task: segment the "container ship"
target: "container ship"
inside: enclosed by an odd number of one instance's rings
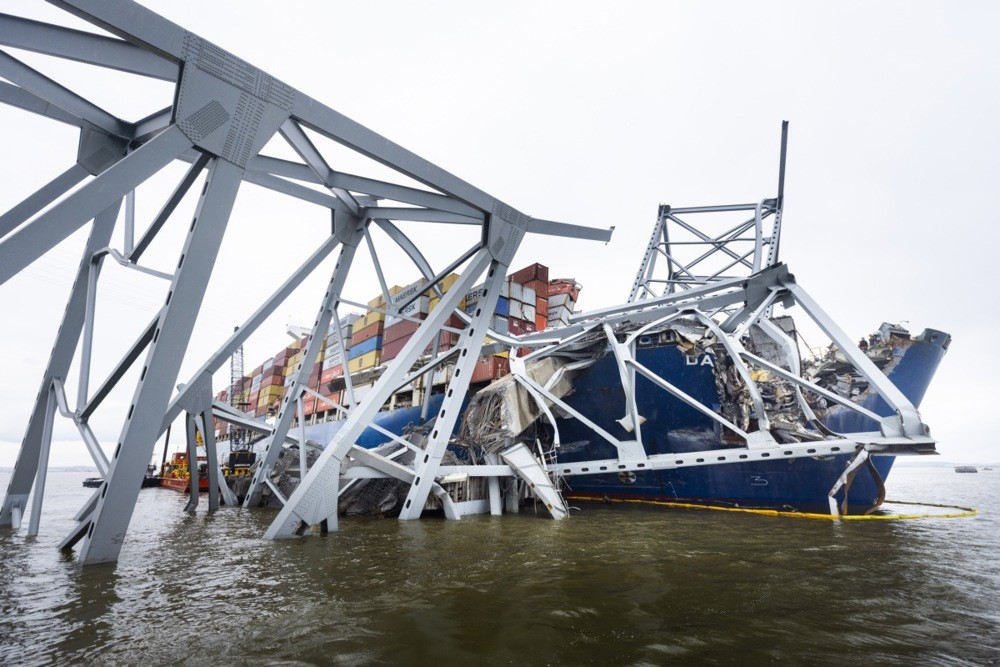
[[[930,328],[917,335],[888,322],[858,341],[844,332],[803,289],[779,258],[787,124],[783,125],[777,196],[746,204],[676,208],[663,204],[626,303],[589,312],[575,310],[582,287],[575,280],[551,278],[547,266],[536,262],[498,281],[500,296],[487,299],[485,283],[454,299],[457,273],[383,289],[362,312],[333,319],[312,370],[297,396],[285,395],[302,377],[303,348],[311,331],[246,375],[234,372],[232,384],[215,399],[260,422],[289,402],[297,402],[298,473],[283,442],[278,466],[267,428],[256,428],[265,444],[262,474],[231,479],[238,496],[247,482],[247,503],[256,503],[266,475],[269,494],[282,506],[330,442],[348,439],[358,457],[336,454],[343,486],[338,495],[340,511],[400,512],[410,519],[436,506],[452,517],[483,511],[487,485],[490,513],[498,513],[500,497],[510,510],[525,498],[541,499],[555,519],[566,515],[565,498],[637,501],[802,513],[861,514],[875,512],[885,499],[885,482],[897,455],[935,454],[935,444],[917,409],[952,337]],[[486,303],[492,304],[488,337],[477,361],[442,463],[430,464],[424,449],[430,432],[441,443],[434,419],[458,403],[448,387],[459,372],[459,336]],[[351,407],[362,400],[446,296],[455,307],[438,331],[424,332],[425,350],[407,376],[391,376],[389,398],[360,435],[337,436]],[[245,472],[253,472],[253,421],[215,420],[216,438],[233,441],[233,456],[244,456]],[[399,508],[409,487],[433,469],[436,498],[427,495],[423,506]],[[803,324],[830,342],[828,348],[809,348],[798,329]],[[359,505],[354,497],[365,488],[375,490]],[[360,464],[368,473],[346,474]]]
[[[573,362],[572,389],[563,396],[567,410],[555,410],[553,427],[537,410],[516,427],[483,417],[482,404],[511,386],[511,357],[531,355],[534,348],[489,345],[476,366],[463,419],[456,428],[456,441],[499,436],[504,446],[516,441],[532,443],[552,471],[580,462],[613,460],[618,455],[613,444],[595,434],[602,431],[620,440],[630,436],[629,425],[619,418],[626,400],[614,354],[606,339],[597,339],[563,350],[562,362]],[[830,492],[856,452],[846,450],[841,454],[657,470],[580,474],[562,479],[562,491],[566,499],[631,500],[800,512],[826,512]],[[328,332],[321,360],[314,366],[307,386],[316,393],[304,399],[303,418],[307,440],[323,448],[342,426],[342,411],[363,397],[438,300],[422,296],[400,317],[383,316],[384,300],[377,296],[368,303],[373,310],[346,316]],[[705,324],[682,319],[646,331],[636,342],[636,360],[677,386],[684,394],[745,426],[756,418],[727,373],[726,352]],[[525,340],[569,327],[582,286],[573,279],[549,279],[548,268],[538,262],[508,276],[490,328]],[[636,413],[642,417],[643,445],[649,455],[690,455],[744,445],[741,438],[675,396],[666,395],[641,377],[635,385]],[[928,329],[915,337],[898,325],[884,324],[864,340],[864,353],[915,406],[920,402],[951,340],[947,333]],[[823,432],[866,432],[878,427],[871,419],[821,398],[811,402],[819,424],[810,424],[796,404],[796,394],[778,378],[758,374],[768,408],[785,418],[774,431],[790,442],[821,440]],[[431,421],[439,408],[452,366],[446,366],[394,395],[357,444],[371,450]],[[281,350],[216,399],[243,406],[247,413],[264,422],[276,409],[288,380],[299,367],[303,340]],[[831,348],[807,361],[802,373],[827,389],[883,417],[893,410],[831,344]],[[872,456],[835,497],[843,513],[872,512],[882,501],[894,456]],[[454,345],[464,322],[453,316],[426,355],[443,354]],[[284,465],[275,478],[287,495],[295,486],[294,468]],[[770,343],[756,327],[749,330],[747,345],[760,353]],[[389,289],[392,298],[405,298],[425,284],[421,281]],[[473,288],[460,303],[468,313],[476,307],[481,291]],[[622,340],[639,325],[628,322],[613,325],[613,335]],[[216,435],[222,442],[233,435],[234,426],[217,419]],[[790,340],[797,337],[791,317],[775,318]],[[468,461],[467,447],[455,446],[455,460]],[[567,414],[570,410],[590,416],[588,423]],[[457,276],[448,276],[441,287],[447,292]]]

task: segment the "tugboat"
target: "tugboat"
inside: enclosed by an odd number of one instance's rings
[[[186,493],[190,487],[190,475],[189,458],[187,452],[174,452],[170,461],[164,464],[162,473],[159,478],[160,486]],[[196,463],[197,469],[198,488],[199,492],[208,492],[207,457],[197,457]]]

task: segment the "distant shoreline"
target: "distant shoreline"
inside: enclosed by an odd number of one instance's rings
[[[97,468],[92,466],[55,466],[47,468],[49,472],[79,472],[98,473]],[[6,467],[0,466],[0,473],[12,473],[14,469],[13,467]]]

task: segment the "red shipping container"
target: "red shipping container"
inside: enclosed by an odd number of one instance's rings
[[[283,386],[283,377],[279,375],[280,376],[267,375],[269,376],[264,376],[260,386],[263,388],[268,387],[274,385]]]
[[[581,287],[578,283],[571,279],[558,279],[550,282],[548,289],[548,295],[551,296],[562,294],[570,294],[573,301],[577,301]]]
[[[472,374],[471,382],[476,382],[491,381],[509,373],[509,360],[504,357],[490,356],[478,360]]]
[[[511,318],[509,321],[509,331],[511,335],[519,336],[536,331],[535,322],[528,322],[521,320]]]
[[[449,349],[458,343],[460,336],[461,335],[445,331],[442,331],[438,336],[440,350]],[[427,347],[426,352],[432,352],[433,350],[433,343]]]
[[[536,309],[536,315],[540,315],[547,318],[549,312],[548,297],[540,294],[536,299],[535,307]]]
[[[383,334],[383,350],[388,343],[405,338],[409,338],[420,326],[421,322],[402,321],[385,328]]]
[[[384,324],[382,319],[363,328],[352,335],[351,340],[352,346],[377,336],[383,334]]]
[[[545,330],[548,324],[547,316],[543,315],[536,315],[535,320],[535,330],[540,331]]]
[[[342,365],[338,365],[326,370],[321,373],[320,380],[321,386],[339,377],[342,377],[343,373],[343,369]]]
[[[529,281],[538,280],[548,283],[549,279],[549,272],[547,267],[538,263],[536,263],[515,272],[510,277],[511,281],[523,285],[528,283]]]
[[[533,289],[536,294],[536,299],[540,296],[547,297],[547,294],[549,286],[546,281],[536,280],[532,280],[525,284],[524,287]],[[533,303],[528,305],[534,305]]]
[[[319,413],[327,411],[336,410],[330,403],[316,398],[316,412]],[[330,393],[324,391],[323,395],[339,404],[340,404],[342,396],[342,392],[338,391]]]
[[[409,340],[409,336],[394,340],[388,343],[383,343],[382,351],[380,358],[382,362],[386,362],[395,358],[399,355],[405,345]]]

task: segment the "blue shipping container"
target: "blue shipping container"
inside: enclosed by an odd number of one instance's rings
[[[509,314],[509,299],[505,297],[500,297],[498,300],[495,312],[495,314],[500,316],[507,317]]]
[[[352,360],[374,350],[382,348],[383,335],[379,335],[356,344],[351,347],[348,351],[348,359]]]

